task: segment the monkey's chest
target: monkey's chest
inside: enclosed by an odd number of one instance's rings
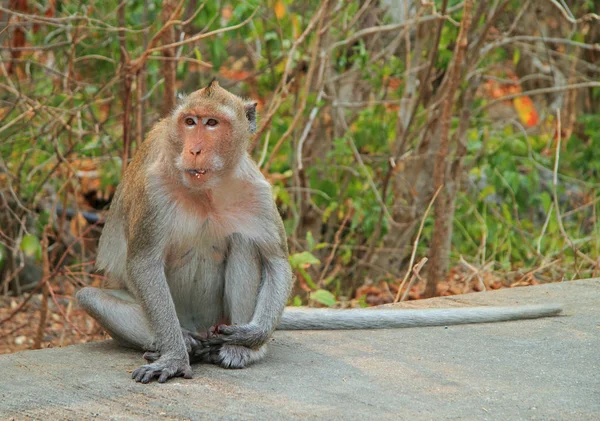
[[[238,233],[247,238],[264,239],[266,233],[264,220],[266,211],[265,203],[271,203],[257,197],[249,188],[236,190],[217,200],[216,197],[192,200],[188,198],[184,200],[179,196],[174,196],[178,205],[173,212],[170,224],[170,242],[194,242],[200,237],[218,241],[228,238],[233,234]],[[268,197],[270,199],[270,191]]]
[[[171,273],[176,274],[182,271],[189,277],[194,277],[197,270],[207,267],[219,266],[224,260],[227,243],[228,232],[217,225],[212,217],[191,212],[181,211],[174,216],[167,232],[167,243],[165,261],[167,270]]]
[[[165,261],[165,273],[171,294],[181,325],[189,330],[205,329],[217,323],[222,316],[223,308],[223,293],[227,244],[225,240],[217,241],[205,239],[206,240],[189,249],[183,248],[181,244],[174,244],[170,248]]]
[[[189,244],[192,242],[186,242],[183,244],[174,244],[169,247],[165,260],[166,264],[166,269],[170,272],[175,272],[187,268],[192,271],[201,266],[221,265],[225,261],[227,245],[225,240],[216,242],[207,240],[205,243],[195,244]]]
[[[189,276],[193,276],[196,270],[201,270],[207,267],[220,266],[224,261],[227,248],[228,237],[238,229],[238,222],[226,214],[216,215],[190,211],[184,208],[179,210],[171,220],[167,232],[167,244],[165,261],[169,272],[175,273],[182,270]]]

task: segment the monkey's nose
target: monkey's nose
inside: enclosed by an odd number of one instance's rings
[[[196,156],[201,154],[201,149],[200,145],[193,145],[195,146],[191,147],[189,151],[192,155]]]

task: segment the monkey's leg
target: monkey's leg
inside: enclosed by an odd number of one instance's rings
[[[155,337],[151,330],[147,319],[140,305],[136,303],[134,297],[126,290],[106,290],[90,287],[86,287],[79,291],[76,296],[78,302],[110,335],[114,339],[123,346],[145,351],[144,357],[151,362],[159,358],[160,354],[156,352]],[[200,337],[182,328],[182,332],[188,353],[201,355],[203,347]]]
[[[155,336],[150,330],[148,322],[140,305],[136,303],[131,295],[126,290],[106,290],[90,287],[86,287],[79,291],[76,296],[78,302],[110,335],[114,339],[122,345],[144,351],[154,351]]]
[[[230,249],[228,255],[225,276],[224,299],[224,311],[233,326],[247,326],[254,314],[261,278],[260,256],[256,247],[251,241],[244,239],[238,235],[234,235],[231,240]],[[211,351],[209,362],[220,365],[225,368],[242,368],[263,358],[266,353],[266,346],[261,343],[252,347],[245,346],[246,343],[230,342],[227,337],[222,345],[218,346],[216,350]],[[218,330],[225,329],[222,325]],[[217,336],[216,341],[222,339]]]
[[[282,312],[291,288],[291,273],[288,261],[283,249],[276,246],[259,249],[257,244],[237,237],[231,244],[226,273],[225,299],[225,309],[229,308],[232,319],[232,325],[219,327],[220,336],[214,341],[208,340],[209,345],[221,340],[223,344],[217,363],[226,368],[241,368],[264,357],[266,350],[266,343],[273,331]]]

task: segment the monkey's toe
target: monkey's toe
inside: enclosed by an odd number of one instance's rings
[[[192,378],[192,371],[188,362],[176,359],[170,359],[162,360],[160,359],[151,364],[145,365],[133,371],[132,377],[136,382],[149,383],[154,378],[158,378],[158,383],[164,383],[168,378],[177,377]]]

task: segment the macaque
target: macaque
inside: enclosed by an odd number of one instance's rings
[[[548,316],[561,312],[558,306],[429,310],[327,310],[283,311],[292,287],[292,273],[288,259],[287,241],[282,221],[272,197],[271,187],[249,155],[249,142],[256,129],[256,103],[244,101],[213,82],[182,100],[173,113],[155,125],[131,162],[116,193],[100,240],[97,265],[113,283],[114,289],[83,288],[77,295],[78,303],[120,344],[144,351],[147,364],[133,371],[132,378],[145,384],[155,378],[161,383],[174,376],[192,377],[190,361],[203,361],[229,368],[242,368],[264,357],[267,342],[275,329],[353,329],[422,326],[499,321]]]

